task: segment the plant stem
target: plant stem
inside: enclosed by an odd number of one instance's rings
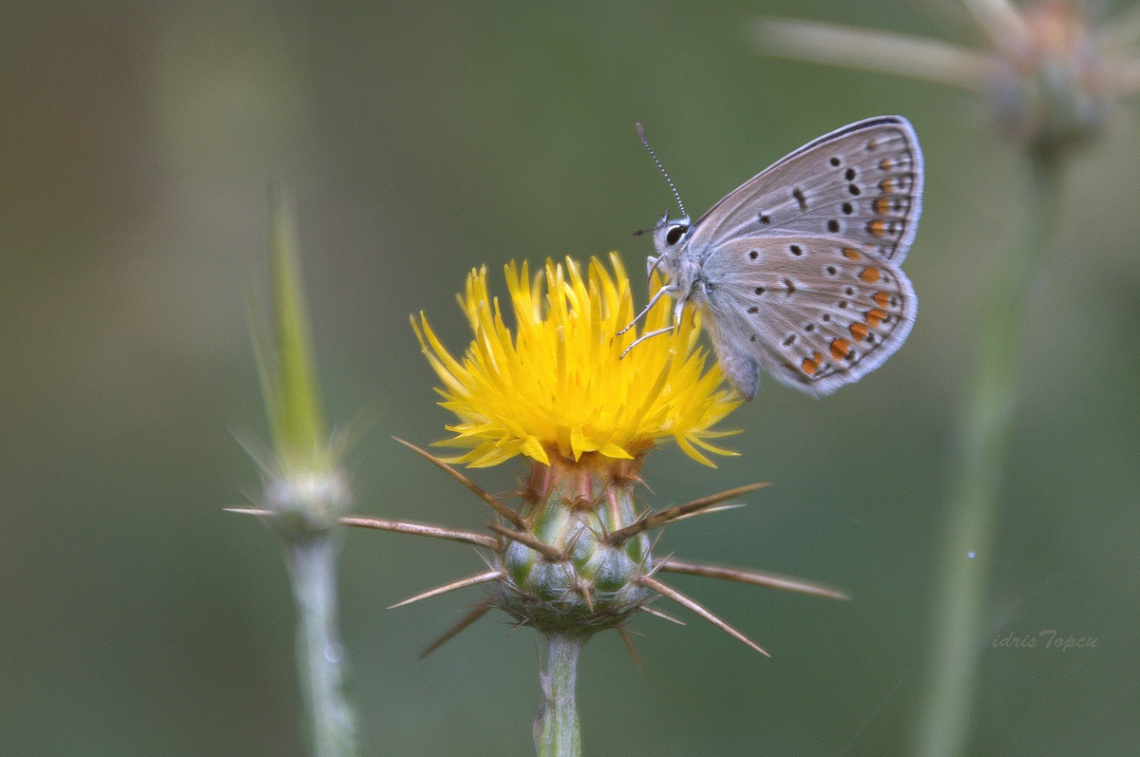
[[[587,637],[579,633],[545,633],[547,649],[547,672],[540,676],[545,699],[535,723],[535,740],[538,757],[580,757],[581,753],[579,722],[576,709],[575,691],[578,657]]]
[[[954,757],[968,752],[971,712],[986,622],[985,611],[1001,485],[1013,416],[1019,398],[1018,373],[1025,302],[1053,237],[1060,197],[1061,169],[1059,155],[1031,154],[1032,177],[1023,241],[998,270],[986,298],[975,357],[974,371],[962,418],[958,467],[946,516],[943,549],[936,586],[928,676],[913,753],[922,757]]]
[[[288,544],[288,561],[298,616],[297,645],[297,663],[313,757],[350,757],[357,754],[356,713],[346,696],[347,661],[338,631],[335,563],[337,546],[334,534],[327,531],[297,539]]]

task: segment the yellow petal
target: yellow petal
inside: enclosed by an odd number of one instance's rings
[[[532,276],[528,264],[509,263],[504,270],[511,313],[503,313],[498,299],[490,296],[485,266],[472,271],[458,300],[472,330],[472,341],[459,361],[442,345],[424,314],[411,320],[424,354],[443,384],[441,405],[458,417],[444,445],[471,449],[459,459],[471,466],[495,465],[520,453],[548,465],[551,452],[573,463],[586,455],[616,460],[630,458],[672,437],[685,453],[706,465],[713,464],[700,450],[714,454],[732,454],[707,442],[728,432],[713,428],[742,402],[725,384],[718,365],[705,370],[707,352],[699,345],[699,321],[688,312],[676,329],[644,342],[622,359],[621,353],[639,335],[635,328],[618,338],[617,334],[633,317],[635,306],[629,279],[617,253],[610,253],[608,267],[595,257],[585,267],[570,258],[560,264],[550,260]],[[672,305],[664,296],[644,320],[643,329],[660,329],[672,324]],[[661,278],[654,274],[651,290],[661,286]]]

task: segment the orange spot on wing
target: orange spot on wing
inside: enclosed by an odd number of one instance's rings
[[[893,164],[891,158],[883,158],[879,163],[880,169],[885,171],[891,169]]]
[[[860,322],[854,322],[849,325],[849,330],[856,341],[861,342],[865,339],[869,331],[869,327],[867,324]]]
[[[877,282],[881,276],[881,272],[878,268],[871,266],[865,268],[860,272],[859,277],[863,282],[870,284]]]
[[[882,215],[887,213],[891,208],[891,199],[884,196],[874,200],[873,205],[874,212]]]
[[[822,360],[822,356],[819,352],[815,352],[813,356],[814,357],[806,358],[802,361],[801,366],[802,371],[809,376],[812,376],[819,371]]]
[[[849,357],[851,353],[851,342],[842,338],[837,338],[831,341],[830,348],[831,356],[835,361]]]
[[[890,194],[894,193],[895,189],[893,179],[887,178],[880,182],[879,186],[881,191],[886,194]]]
[[[888,225],[884,220],[876,219],[869,222],[866,229],[872,234],[880,238],[886,235],[888,229]]]
[[[872,299],[881,307],[885,308],[890,305],[890,292],[878,292],[873,295]]]
[[[865,313],[867,323],[874,327],[879,326],[883,320],[887,317],[887,313],[881,309],[873,308]]]
[[[859,260],[861,257],[860,253],[856,249],[848,247],[842,248],[842,253],[847,259],[855,261]]]

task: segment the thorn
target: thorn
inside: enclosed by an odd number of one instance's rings
[[[590,533],[598,538],[598,533],[590,525],[579,519],[577,523],[578,528],[569,538],[565,540],[564,551],[567,553],[573,552],[577,543],[582,537],[584,533]]]
[[[584,581],[578,582],[577,590],[583,597],[587,605],[589,611],[592,613],[595,611],[592,594],[589,588],[589,584]]]
[[[681,620],[660,611],[651,608],[643,604],[639,609],[644,612],[653,616],[663,619],[681,626],[685,626],[688,625]]]
[[[552,562],[563,562],[568,558],[563,552],[552,546],[541,541],[529,533],[513,531],[496,523],[487,523],[487,527],[507,538],[525,545],[538,552]]]
[[[242,514],[246,514],[258,516],[270,516],[274,514],[271,511],[263,509],[231,507],[223,508],[223,512],[228,512]]]
[[[526,523],[519,514],[488,493],[456,469],[422,449],[411,443],[397,437],[392,438],[419,454],[450,475],[481,499],[500,515],[520,529],[526,529]]]
[[[266,473],[277,470],[278,467],[274,453],[262,442],[246,430],[240,429],[231,430],[231,434],[237,442],[255,462],[262,471]],[[252,294],[250,298],[252,308],[252,299],[258,295]],[[251,311],[250,315],[251,321],[255,316]]]
[[[388,607],[389,610],[408,605],[421,600],[437,596],[453,591],[497,579],[505,574],[500,570],[479,574],[447,584],[411,597]]]
[[[730,504],[708,507],[695,512],[687,513],[674,518],[671,523],[701,515],[710,514],[742,508],[746,506],[744,503],[730,503]]]
[[[770,483],[764,482],[739,487],[697,499],[684,504],[672,507],[653,515],[649,515],[625,528],[610,533],[610,543],[619,546],[637,534],[653,529],[682,518],[689,517],[710,509],[724,501],[756,490],[768,486]]]
[[[661,568],[662,562],[666,561],[672,557],[672,552],[659,560],[654,560],[652,565],[646,575],[651,576],[655,575]],[[650,554],[657,549],[657,542],[660,538],[660,534],[652,545],[651,549],[647,551]],[[644,564],[641,565],[642,569],[644,570]]]
[[[488,612],[492,608],[491,604],[481,603],[475,606],[469,613],[450,629],[438,638],[420,654],[420,659],[424,658],[453,638]]]
[[[767,657],[772,657],[769,653],[743,634],[695,601],[682,594],[678,591],[648,576],[643,576],[637,581],[647,588],[651,589],[685,607],[751,648]]]
[[[491,570],[500,570],[494,563],[485,553],[476,550],[476,554],[482,562],[483,561],[487,568]]]
[[[341,525],[375,529],[456,541],[467,543],[493,550],[498,549],[499,544],[496,539],[482,534],[408,522],[400,522],[368,517],[345,516],[337,520]]]
[[[617,629],[622,640],[631,658],[638,670],[642,670],[643,668],[641,659],[626,628],[620,625]]]
[[[852,598],[840,589],[808,580],[772,573],[731,568],[698,563],[692,563],[668,558],[655,565],[660,571],[721,579],[818,596],[838,600],[848,601]]]

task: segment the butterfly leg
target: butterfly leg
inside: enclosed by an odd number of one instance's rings
[[[670,326],[643,334],[639,337],[624,350],[619,357],[619,359],[623,358],[637,345],[654,336],[660,335],[672,332],[674,327]]]
[[[652,256],[647,256],[647,278],[652,278],[652,276],[659,264],[660,258]]]
[[[625,327],[615,335],[620,336],[628,331],[652,309],[663,294],[672,294],[669,286],[662,286],[655,294],[644,309]]]
[[[682,321],[684,307],[688,300],[688,298],[678,298],[675,304],[674,313],[674,328],[680,325]]]
[[[681,322],[683,315],[683,310],[686,303],[686,299],[678,299],[674,311],[674,324],[667,327],[645,333],[638,338],[623,351],[619,359],[624,357],[637,345],[651,337],[668,333],[674,330]],[[676,295],[675,287],[670,284],[660,288],[643,311],[626,327],[617,334],[621,335],[627,331],[651,309],[664,294]]]

